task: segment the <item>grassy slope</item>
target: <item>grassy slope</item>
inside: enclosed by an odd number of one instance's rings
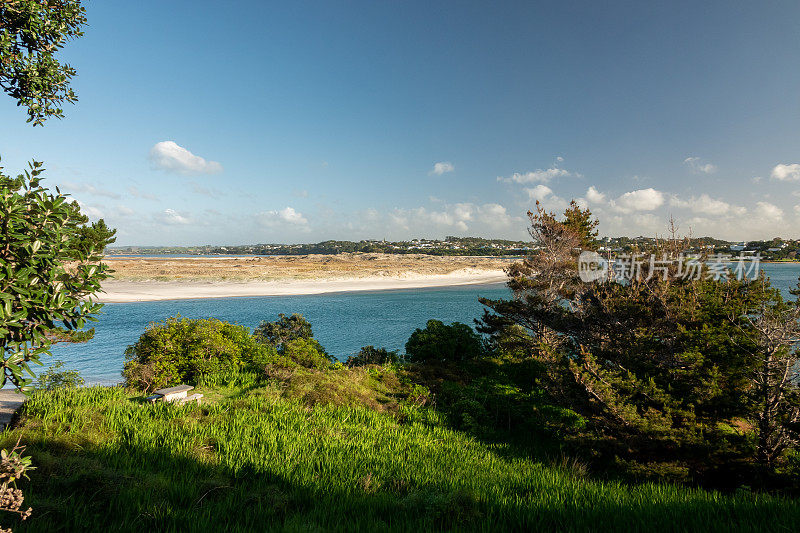
[[[204,406],[144,405],[119,388],[94,388],[37,394],[28,402],[20,427],[3,435],[0,446],[8,447],[21,435],[37,466],[26,489],[26,502],[35,508],[31,520],[15,526],[15,531],[73,530],[142,531],[232,531],[276,529],[304,531],[328,530],[417,531],[429,529],[510,530],[572,529],[579,530],[793,530],[800,519],[800,506],[790,501],[746,494],[732,496],[653,483],[633,487],[581,478],[568,470],[547,466],[514,454],[511,448],[481,443],[464,434],[443,428],[429,411],[404,410],[406,422],[399,423],[395,417],[361,407],[305,407],[265,387],[242,394],[226,390],[211,396],[218,399]]]

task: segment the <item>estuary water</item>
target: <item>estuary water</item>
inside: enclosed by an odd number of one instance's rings
[[[106,304],[94,325],[96,332],[95,338],[85,344],[60,344],[53,347],[53,358],[44,358],[45,368],[57,359],[64,360],[66,368],[79,371],[88,384],[112,384],[120,382],[125,348],[136,341],[149,323],[161,321],[177,314],[190,318],[215,318],[253,328],[263,321],[277,320],[278,313],[301,313],[311,322],[315,336],[332,355],[343,360],[367,344],[401,351],[414,329],[424,327],[428,319],[439,319],[446,323],[457,321],[472,325],[482,314],[484,308],[478,300],[479,296],[493,299],[509,297],[510,293],[503,283],[499,284],[313,295],[268,297],[225,298]],[[800,263],[787,264],[761,264],[762,268],[787,297],[789,288],[794,287],[800,274]]]

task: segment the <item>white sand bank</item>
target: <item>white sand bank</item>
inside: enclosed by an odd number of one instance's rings
[[[439,287],[502,282],[507,279],[506,275],[501,269],[491,271],[461,271],[443,275],[409,275],[401,277],[369,277],[349,279],[291,280],[263,282],[256,281],[242,282],[144,281],[120,281],[110,280],[103,283],[104,292],[97,295],[99,301],[107,303],[116,302],[121,303],[181,299],[262,296],[280,296],[318,294],[326,293]]]

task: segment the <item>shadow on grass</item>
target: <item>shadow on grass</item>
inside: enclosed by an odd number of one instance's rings
[[[552,499],[534,485],[504,486],[502,491],[515,496],[497,502],[490,493],[476,494],[450,481],[416,486],[400,479],[377,482],[367,475],[348,488],[314,483],[300,486],[267,470],[245,468],[235,471],[161,449],[133,446],[96,448],[49,440],[26,441],[37,468],[25,485],[26,501],[35,511],[29,521],[13,524],[14,531],[268,531],[347,531],[534,530],[655,531],[688,530],[790,530],[800,519],[800,507],[784,502],[749,503],[745,501],[721,504],[700,500],[661,505],[640,501],[626,505],[615,504],[612,496],[599,500],[583,495],[579,479],[568,499]]]

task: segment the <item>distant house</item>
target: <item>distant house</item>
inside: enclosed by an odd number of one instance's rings
[[[745,250],[746,246],[746,242],[740,242],[742,243],[735,244],[730,246],[730,250],[733,251],[741,251]]]

